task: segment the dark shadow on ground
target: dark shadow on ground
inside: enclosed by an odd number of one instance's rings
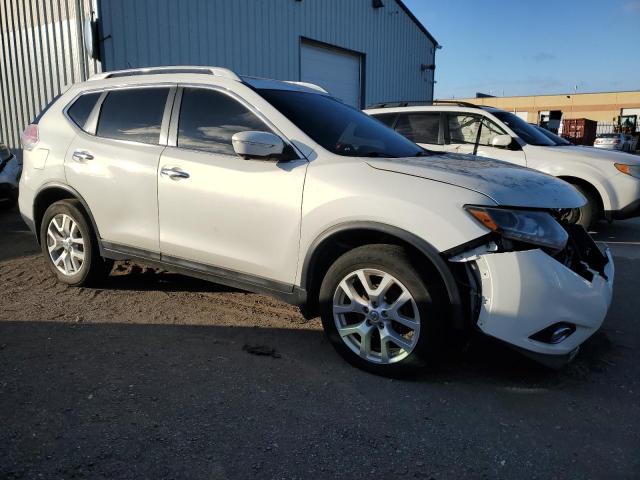
[[[0,261],[16,258],[39,252],[39,247],[34,236],[23,221],[16,206],[8,206],[6,203],[0,202]]]
[[[405,382],[368,375],[347,365],[332,350],[319,331],[302,330],[121,324],[70,324],[35,322],[4,322],[0,326],[0,478],[62,477],[67,478],[310,478],[359,477],[361,472],[375,471],[394,479],[400,471],[403,477],[528,477],[527,461],[536,461],[536,473],[543,477],[590,476],[614,472],[629,474],[635,469],[638,416],[636,398],[616,390],[620,377],[608,367],[579,377],[540,369],[491,341],[466,352],[458,365]],[[245,345],[273,348],[280,357],[249,355]],[[573,462],[575,451],[580,451],[582,463]]]

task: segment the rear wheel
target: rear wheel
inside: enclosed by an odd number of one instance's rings
[[[325,332],[335,349],[351,364],[376,374],[392,376],[402,375],[427,364],[432,360],[441,344],[443,319],[442,308],[444,301],[436,285],[438,280],[419,270],[402,247],[381,244],[360,247],[345,253],[330,267],[323,281],[320,291],[321,316]]]
[[[567,222],[582,225],[587,230],[591,229],[600,218],[602,213],[601,210],[599,200],[593,192],[589,189],[577,184],[571,184],[576,189],[587,199],[587,203],[583,207],[572,209],[567,219]]]
[[[45,212],[41,225],[40,233],[41,247],[50,268],[61,282],[75,286],[84,286],[92,284],[105,276],[113,263],[100,257],[96,238],[77,200],[64,200],[53,203]]]

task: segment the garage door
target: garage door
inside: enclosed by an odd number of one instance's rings
[[[357,108],[361,108],[361,55],[325,46],[301,42],[301,81],[309,82],[320,85],[334,96],[346,103]]]

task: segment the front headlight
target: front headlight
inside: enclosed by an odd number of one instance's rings
[[[568,235],[564,228],[547,212],[538,211],[516,210],[499,208],[475,206],[465,206],[466,210],[479,222],[488,229],[499,234],[504,238],[549,248],[560,251],[566,246]]]
[[[613,164],[615,165],[616,169],[623,173],[640,179],[640,165],[630,165],[618,163]]]

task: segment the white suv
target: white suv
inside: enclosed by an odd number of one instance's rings
[[[600,327],[612,299],[613,265],[609,252],[601,252],[582,228],[559,223],[563,210],[581,206],[585,199],[568,184],[534,171],[494,161],[451,160],[432,155],[371,117],[338,101],[314,85],[247,78],[219,68],[174,67],[163,69],[104,73],[70,88],[23,134],[24,164],[19,201],[22,215],[35,232],[54,275],[69,285],[84,285],[104,275],[114,259],[134,259],[190,275],[274,296],[300,306],[305,317],[321,316],[328,338],[348,362],[377,373],[395,375],[435,357],[447,332],[462,335],[477,329],[548,362],[566,360]]]
[[[573,146],[562,146],[513,113],[490,107],[481,107],[471,104],[455,102],[441,102],[431,106],[412,106],[370,109],[365,111],[425,148],[434,151],[480,155],[532,168],[563,179],[570,183],[589,200],[583,207],[572,211],[569,220],[589,228],[599,219],[622,219],[640,216],[640,160],[623,153]]]

